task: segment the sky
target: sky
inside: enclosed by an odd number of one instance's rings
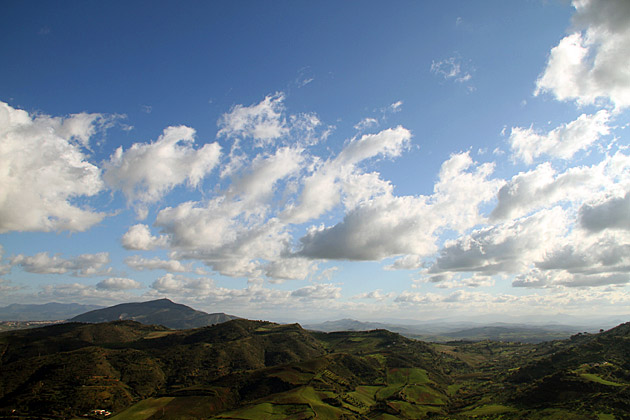
[[[108,305],[165,298],[209,312],[224,312],[248,318],[288,322],[351,318],[369,321],[485,320],[551,322],[612,316],[630,318],[630,2],[622,0],[424,1],[137,1],[26,1],[5,1],[0,24],[0,304],[57,302]]]

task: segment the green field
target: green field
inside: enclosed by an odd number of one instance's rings
[[[143,400],[111,418],[113,420],[143,420],[149,418],[168,405],[175,398],[171,397],[164,397],[160,398],[151,398]]]

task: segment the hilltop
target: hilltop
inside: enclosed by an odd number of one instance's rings
[[[205,312],[193,309],[185,305],[175,303],[168,299],[160,299],[151,301],[135,303],[125,303],[101,309],[93,310],[74,317],[68,320],[71,322],[80,322],[97,323],[114,321],[119,320],[132,320],[140,322],[144,324],[152,324],[161,325],[175,329],[185,329],[194,328],[217,324],[238,318],[238,317],[221,313],[215,313],[209,314]]]

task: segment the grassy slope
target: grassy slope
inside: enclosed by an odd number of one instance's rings
[[[98,407],[115,411],[115,419],[260,419],[355,418],[385,419],[398,418],[465,419],[630,419],[630,323],[601,334],[574,336],[571,340],[543,343],[538,345],[487,341],[475,343],[457,342],[435,345],[412,340],[384,330],[364,332],[323,333],[306,332],[297,325],[281,325],[257,321],[237,320],[216,326],[184,331],[173,331],[126,321],[95,325],[68,324],[27,331],[0,334],[0,412],[17,408],[20,413],[73,416]]]

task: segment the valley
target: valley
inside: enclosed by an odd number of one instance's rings
[[[299,325],[235,319],[217,325],[185,330],[175,330],[128,320],[94,324],[68,323],[0,334],[0,417],[5,418],[105,418],[92,413],[97,409],[110,411],[112,419],[375,419],[523,419],[630,419],[630,322],[598,334],[576,334],[569,339],[534,343],[479,341],[422,342],[382,329],[366,331],[324,332],[305,330]]]

